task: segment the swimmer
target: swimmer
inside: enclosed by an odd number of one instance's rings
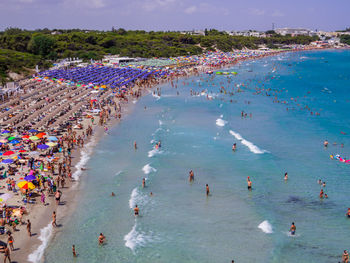
[[[75,245],[72,245],[72,251],[73,257],[77,257],[75,247]]]
[[[236,149],[236,143],[234,143],[232,147],[232,151],[234,151],[235,153]]]
[[[106,237],[102,234],[104,233],[100,233],[99,238],[98,236],[98,241],[101,246],[104,242]]]
[[[350,218],[350,208],[348,208],[348,210],[346,214],[347,217]]]
[[[248,188],[247,186],[248,190],[252,190],[252,181],[251,181],[249,176],[248,175],[247,180]]]
[[[344,263],[348,263],[349,261],[349,255],[347,251],[348,250],[344,250],[342,257],[342,262]]]
[[[150,192],[150,196],[153,196],[153,192]]]
[[[326,182],[323,182],[322,185],[324,187],[326,187]]]
[[[328,195],[326,193],[324,197],[327,199],[328,197]]]
[[[193,182],[194,180],[194,174],[192,170],[189,172],[189,182]]]
[[[296,227],[293,221],[292,224],[290,228],[291,235],[295,235],[296,229]]]
[[[288,180],[288,174],[287,171],[284,175],[284,180]]]
[[[209,196],[210,192],[208,184],[206,184],[206,195]]]
[[[135,205],[134,211],[134,215],[137,216],[139,215],[139,209],[137,205]]]
[[[322,180],[320,178],[318,181],[318,184],[322,185],[320,184],[322,184]]]
[[[142,180],[142,188],[145,188],[146,181],[144,177]]]
[[[324,194],[323,189],[321,189],[319,196],[322,200]]]
[[[115,196],[115,193],[113,192],[112,191],[111,196]]]
[[[134,143],[134,149],[137,150],[137,144],[135,140]]]
[[[325,148],[328,147],[329,142],[326,140],[325,139],[324,143],[323,143]]]

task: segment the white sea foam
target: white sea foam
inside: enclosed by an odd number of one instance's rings
[[[36,263],[40,261],[44,253],[44,251],[48,244],[50,237],[51,237],[53,228],[51,222],[48,225],[40,230],[40,236],[37,238],[42,242],[37,249],[28,256],[28,261]]]
[[[134,208],[136,204],[140,203],[142,201],[142,197],[139,192],[138,189],[139,188],[134,188],[132,191],[129,201],[129,206],[132,210]]]
[[[124,236],[125,246],[129,248],[130,248],[134,253],[136,248],[144,246],[149,242],[152,242],[153,240],[152,236],[151,235],[147,235],[146,233],[141,231],[137,231],[137,224],[135,220],[135,223],[132,229],[128,234]]]
[[[157,149],[153,148],[155,149],[153,149],[148,152],[148,157],[150,158],[157,154],[160,154],[164,152]]]
[[[267,221],[269,220],[267,220],[263,221],[263,222],[259,224],[258,228],[259,228],[265,233],[269,234],[273,233],[272,225]]]
[[[227,123],[228,122],[220,118],[219,117],[216,121],[216,125],[222,127],[226,125]]]
[[[157,170],[153,167],[149,165],[151,164],[146,164],[142,169],[142,170],[146,175],[151,173],[152,172],[156,172]]]
[[[163,123],[160,119],[159,121],[159,124],[160,126],[164,124]]]
[[[155,143],[155,140],[153,138],[150,142],[151,144]]]
[[[134,105],[135,104],[137,103],[137,100],[134,100],[132,101]]]
[[[244,139],[240,134],[235,132],[231,130],[230,129],[230,134],[232,135],[244,145],[248,147],[250,151],[256,154],[262,154],[267,152],[266,150],[262,150],[257,146],[255,145],[251,142]]]
[[[159,100],[161,97],[156,94],[152,93],[152,96],[156,98],[156,100]]]
[[[82,168],[83,168],[90,158],[93,151],[93,148],[95,144],[95,141],[93,137],[90,142],[86,144],[84,148],[81,151],[81,156],[79,162],[75,165],[76,171],[73,173],[72,178],[77,181],[82,173],[81,167]]]

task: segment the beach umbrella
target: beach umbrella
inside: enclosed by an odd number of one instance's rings
[[[10,133],[6,133],[1,135],[4,137],[10,137],[12,135]]]
[[[5,139],[1,139],[0,142],[2,143],[4,143],[9,142]]]
[[[12,136],[7,138],[9,142],[10,141],[11,141],[15,139],[17,137]]]
[[[40,153],[36,151],[31,151],[33,152],[29,152],[29,155],[32,155],[30,156],[35,155],[39,155]]]
[[[30,129],[32,130],[29,130],[29,132],[33,133],[38,132],[38,131],[34,129]]]
[[[40,139],[36,136],[31,136],[29,139],[33,141],[38,140]]]
[[[16,152],[10,151],[5,151],[7,152],[3,153],[4,156],[8,156],[13,154]]]
[[[22,139],[29,139],[31,137],[29,135],[26,135],[22,136]]]
[[[42,132],[35,135],[36,136],[39,138],[41,138],[47,134],[43,132]]]
[[[53,142],[49,142],[45,144],[51,147],[55,146],[56,145],[58,144]]]
[[[41,144],[36,147],[43,150],[49,148],[49,146],[44,144]]]
[[[21,142],[17,140],[13,140],[12,139],[11,144],[17,144]]]
[[[48,139],[50,141],[58,141],[57,137],[53,136],[49,136]]]
[[[11,198],[12,198],[12,194],[8,193],[7,193],[0,195],[0,202],[4,202]]]
[[[27,150],[22,150],[24,149],[18,151],[21,153],[27,152],[25,151]]]
[[[35,177],[32,173],[31,175],[29,175],[25,177],[24,176],[24,180],[28,181],[28,182],[36,180],[36,175]],[[0,197],[1,199],[1,195]]]
[[[2,162],[2,163],[9,164],[15,162],[11,159],[4,159]]]
[[[2,133],[2,134],[9,133],[11,132],[7,130],[4,130]]]
[[[22,181],[18,183],[17,186],[22,189],[31,189],[31,190],[35,189],[35,185],[33,183],[25,181]]]

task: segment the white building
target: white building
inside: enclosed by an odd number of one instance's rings
[[[309,36],[311,31],[307,29],[301,29],[285,28],[278,28],[280,29],[275,29],[275,31],[276,33],[284,36],[288,34],[293,35],[291,36],[301,35],[305,35]]]

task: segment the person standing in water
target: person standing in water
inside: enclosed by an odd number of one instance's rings
[[[190,170],[189,175],[189,182],[193,182],[194,180],[194,174],[192,170]]]
[[[142,188],[145,188],[146,184],[146,182],[145,178],[143,178],[142,183]]]
[[[348,263],[349,261],[349,255],[347,251],[348,250],[344,250],[342,257],[342,262],[344,263]]]
[[[325,148],[327,148],[329,143],[326,139],[324,142],[325,143],[323,143]]]
[[[208,184],[206,184],[206,195],[209,196],[210,192],[210,190]]]
[[[350,208],[348,208],[346,215],[349,219],[350,217]]]
[[[137,144],[135,140],[134,143],[134,149],[137,150]]]
[[[104,233],[100,233],[99,238],[98,236],[98,241],[101,246],[104,242],[106,238],[103,234]]]
[[[252,181],[251,181],[249,176],[247,177],[247,181],[248,187],[247,185],[248,190],[252,190]]]
[[[137,216],[139,215],[139,209],[137,205],[135,205],[134,211],[134,215]]]
[[[285,181],[288,180],[288,173],[286,172],[284,176],[284,179]]]
[[[75,249],[75,245],[72,245],[72,251],[73,257],[77,257],[76,250]]]
[[[53,211],[52,216],[52,225],[53,227],[57,227],[56,218],[56,213],[57,212]]]
[[[290,228],[291,235],[295,235],[296,229],[296,227],[293,221],[292,224]]]
[[[236,143],[234,143],[232,147],[232,151],[234,151],[235,153],[236,149]]]

